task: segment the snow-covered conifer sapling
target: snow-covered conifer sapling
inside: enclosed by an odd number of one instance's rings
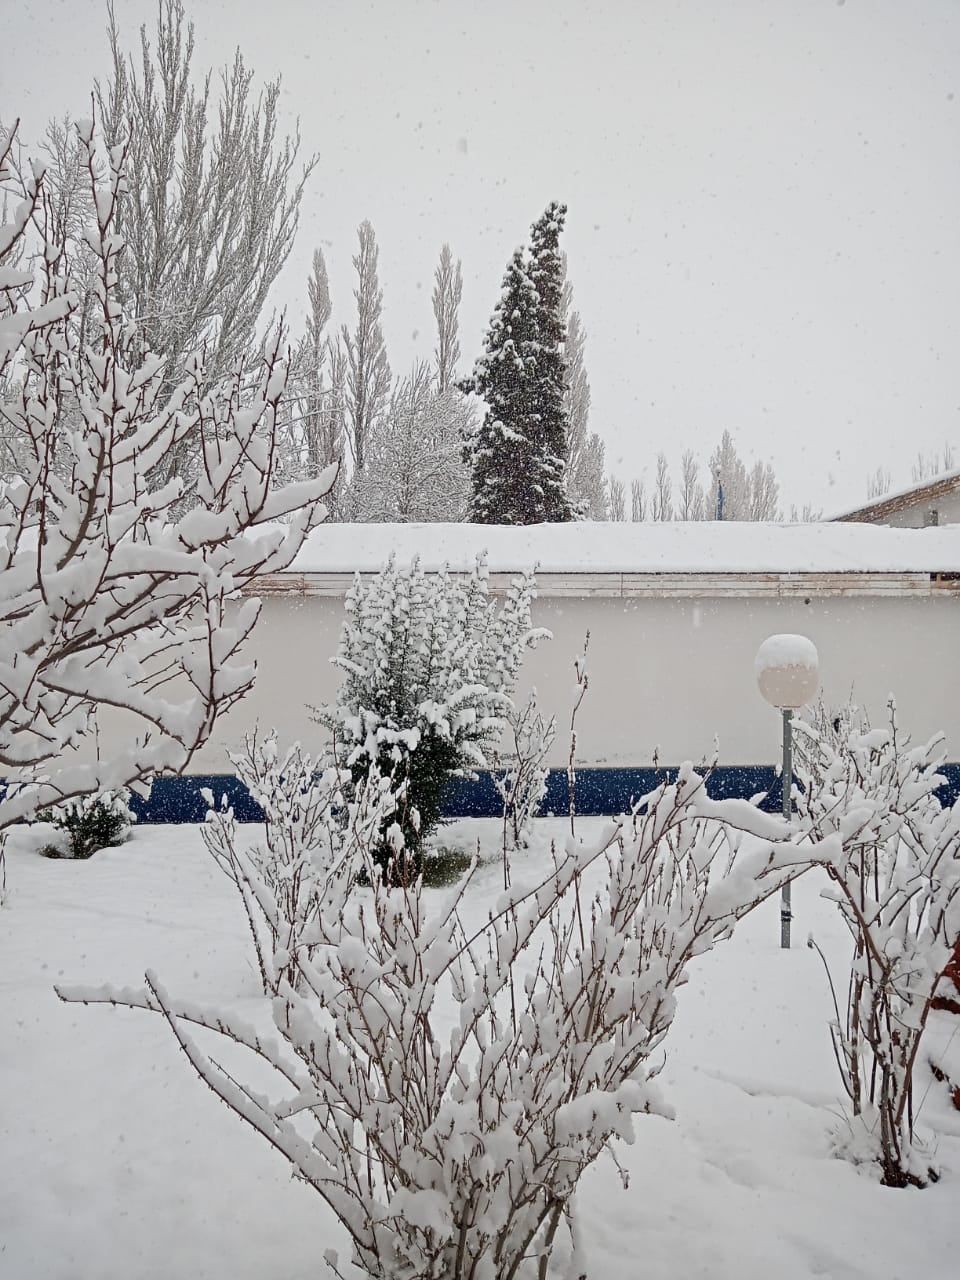
[[[485,556],[480,556],[468,573],[426,572],[418,562],[403,568],[393,560],[367,582],[358,576],[346,599],[346,617],[335,662],[344,674],[335,705],[317,710],[317,718],[335,737],[337,760],[357,785],[373,770],[393,781],[397,808],[384,827],[376,860],[382,870],[392,860],[396,874],[412,878],[419,872],[423,842],[441,820],[443,794],[448,780],[492,765],[513,706],[511,695],[525,652],[550,633],[532,626],[531,609],[536,583],[531,573],[513,579],[500,606],[490,594]],[[402,849],[387,837],[387,825],[398,824],[403,834]]]
[[[61,839],[40,850],[46,856],[57,858],[66,857],[85,860],[101,849],[118,846],[128,839],[136,818],[129,806],[129,791],[123,789],[117,792],[106,792],[75,798],[53,808],[41,811],[38,815],[39,820],[50,823],[63,834]]]

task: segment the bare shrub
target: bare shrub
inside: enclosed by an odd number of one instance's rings
[[[513,1280],[531,1258],[546,1280],[557,1233],[583,1173],[616,1138],[632,1143],[636,1114],[668,1113],[653,1084],[688,962],[731,934],[736,921],[825,852],[786,841],[785,823],[740,801],[710,801],[702,778],[686,765],[675,783],[659,786],[628,819],[610,825],[593,845],[571,838],[538,883],[506,892],[487,921],[471,931],[460,916],[470,877],[446,895],[428,900],[420,881],[397,888],[375,873],[371,852],[356,846],[370,875],[370,887],[357,890],[350,856],[317,871],[317,909],[288,956],[296,981],[279,980],[271,1011],[283,1048],[263,1039],[230,1015],[179,1003],[150,972],[143,990],[59,987],[60,998],[142,1008],[163,1015],[196,1072],[221,1099],[286,1157],[296,1176],[314,1188],[349,1231],[356,1265],[380,1280],[433,1276],[453,1280]],[[217,1032],[274,1068],[278,1087],[270,1098],[237,1082],[193,1039],[191,1024]],[[270,892],[250,859],[236,863],[252,897],[270,903]]]
[[[938,984],[948,967],[960,926],[960,803],[943,809],[933,793],[944,779],[937,771],[945,756],[942,736],[915,748],[899,734],[892,700],[888,728],[861,732],[851,717],[832,727],[830,735],[797,721],[798,735],[806,740],[801,757],[798,809],[803,825],[819,841],[834,833],[843,839],[843,858],[828,866],[834,899],[853,941],[844,1009],[831,978],[836,1014],[831,1030],[837,1062],[851,1108],[850,1134],[843,1143],[855,1158],[875,1161],[887,1186],[921,1185],[935,1173],[915,1134],[913,1071]]]
[[[511,707],[505,716],[513,740],[512,749],[508,753],[509,763],[506,768],[493,774],[494,783],[503,805],[503,838],[505,847],[515,849],[525,846],[529,840],[532,824],[546,793],[548,769],[546,760],[556,733],[556,717],[545,720],[538,706],[535,688],[519,710]]]
[[[302,945],[309,960],[312,950],[310,937],[323,901],[323,877],[337,867],[349,878],[349,868],[357,865],[394,805],[388,782],[374,773],[346,799],[343,774],[332,760],[315,760],[296,743],[281,756],[275,733],[262,740],[254,733],[246,738],[244,752],[229,755],[237,776],[264,813],[263,838],[243,848],[233,810],[224,801],[218,810],[211,790],[202,792],[209,810],[202,834],[207,850],[238,890],[249,926],[264,994],[276,995],[284,982],[296,988],[301,980],[297,957]]]

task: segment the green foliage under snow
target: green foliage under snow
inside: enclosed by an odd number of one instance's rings
[[[47,857],[86,859],[101,849],[120,845],[129,838],[135,816],[128,806],[129,792],[124,791],[106,792],[70,800],[59,806],[42,811],[38,816],[40,820],[50,823],[66,835],[66,842],[50,844],[43,851]]]
[[[536,591],[532,573],[515,577],[500,607],[489,595],[486,562],[482,555],[468,574],[426,573],[416,561],[408,568],[399,568],[393,560],[368,583],[358,577],[346,600],[347,615],[336,660],[344,676],[335,706],[321,709],[317,718],[333,732],[337,759],[349,771],[354,785],[366,779],[373,768],[390,777],[397,799],[397,810],[383,830],[376,860],[383,867],[399,850],[399,833],[407,856],[418,870],[424,839],[440,822],[443,792],[449,778],[492,765],[512,704],[511,695],[524,653],[548,632],[531,628],[531,607]]]

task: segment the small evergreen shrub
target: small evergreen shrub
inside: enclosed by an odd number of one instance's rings
[[[465,876],[473,863],[473,858],[468,852],[455,848],[439,847],[427,851],[423,859],[423,886],[429,888],[443,888],[454,884]]]
[[[531,609],[536,584],[532,573],[515,577],[500,607],[489,597],[486,558],[480,555],[470,573],[425,572],[416,560],[409,568],[398,568],[393,557],[381,572],[366,583],[358,576],[346,599],[346,615],[336,661],[344,675],[335,706],[318,709],[316,718],[332,732],[335,757],[357,787],[373,770],[390,779],[396,799],[395,812],[384,822],[374,857],[381,870],[393,862],[395,879],[407,880],[421,871],[424,839],[440,824],[444,789],[451,775],[467,776],[494,763],[499,740],[513,708],[511,695],[524,653],[550,632],[531,628]]]
[[[52,844],[41,849],[44,857],[86,859],[101,849],[120,845],[129,838],[135,816],[128,806],[129,792],[123,791],[105,792],[68,801],[61,805],[43,811],[38,815],[39,820],[50,823],[67,836],[66,845]]]

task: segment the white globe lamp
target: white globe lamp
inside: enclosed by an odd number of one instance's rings
[[[777,634],[769,637],[760,645],[755,660],[755,672],[760,692],[767,702],[781,710],[795,710],[809,703],[815,695],[819,686],[819,666],[817,648],[806,636],[790,634]]]

